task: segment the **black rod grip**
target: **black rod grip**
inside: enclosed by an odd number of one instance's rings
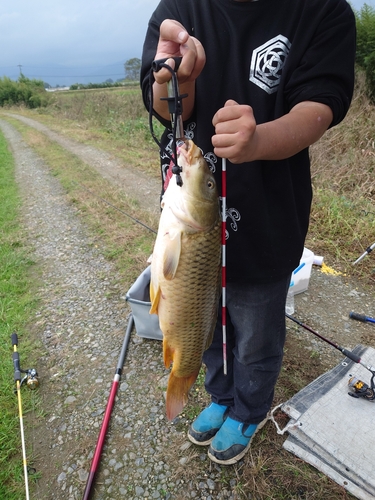
[[[12,345],[13,346],[18,346],[18,337],[17,333],[12,333],[11,337]]]
[[[349,317],[352,319],[363,322],[367,322],[367,317],[364,315],[359,314],[354,312],[350,312]]]
[[[342,348],[341,351],[344,355],[353,361],[357,363],[359,363],[361,362],[361,358],[356,355],[352,352],[344,348]]]
[[[16,382],[21,380],[21,374],[20,365],[19,354],[18,352],[14,352],[13,355],[14,374],[14,381]]]

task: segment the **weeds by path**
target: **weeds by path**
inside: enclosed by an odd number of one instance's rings
[[[31,355],[32,346],[26,336],[26,327],[35,304],[34,299],[30,292],[30,270],[33,264],[28,255],[28,248],[24,246],[22,238],[22,231],[19,224],[18,214],[20,201],[14,177],[14,166],[13,159],[3,136],[0,132],[0,361],[0,406],[1,410],[0,429],[0,499],[5,500],[18,500],[24,497],[24,481],[22,465],[21,442],[17,398],[14,393],[11,333],[17,331],[19,338],[19,348],[21,363],[26,362]],[[24,414],[27,428],[27,414],[30,410],[35,396],[26,390],[22,390],[22,398]]]

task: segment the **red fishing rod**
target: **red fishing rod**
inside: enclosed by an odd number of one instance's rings
[[[83,500],[88,500],[90,497],[96,473],[98,468],[103,447],[106,436],[111,414],[120,380],[125,359],[128,345],[133,325],[133,316],[131,313],[129,320],[120,355],[118,361],[115,375],[113,381],[103,420],[93,458],[83,497]]]

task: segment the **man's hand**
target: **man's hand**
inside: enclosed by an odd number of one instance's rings
[[[155,60],[162,59],[167,59],[166,63],[174,70],[175,65],[175,61],[167,58],[177,57],[183,57],[177,73],[177,77],[179,82],[179,89],[181,94],[187,94],[187,98],[183,102],[183,120],[188,119],[191,115],[194,107],[195,97],[195,80],[201,72],[205,64],[206,58],[204,49],[201,43],[195,38],[190,36],[184,27],[177,21],[168,19],[163,21],[160,27],[160,33]],[[171,79],[171,73],[165,67],[159,71],[154,73],[155,82],[153,86],[154,98],[154,109],[159,115],[168,120],[170,117],[168,107],[165,101],[160,99],[167,97],[167,88],[165,84]]]
[[[215,135],[211,138],[215,154],[220,157],[229,159],[233,163],[242,163],[257,160],[281,160],[292,156],[316,142],[324,133],[332,122],[333,114],[329,106],[317,102],[305,101],[294,106],[289,113],[276,120],[257,125],[251,107],[247,105],[240,105],[232,100],[225,102],[224,108],[219,109],[213,118],[213,124],[215,128]]]
[[[255,148],[256,140],[256,124],[252,108],[247,105],[239,105],[235,100],[229,100],[225,103],[224,107],[217,111],[213,118],[213,123],[216,135],[212,136],[212,143],[214,147],[214,151],[217,156],[230,159],[231,163],[242,163],[249,160],[246,159],[251,156],[251,151]]]
[[[160,35],[155,60],[182,56],[182,60],[177,73],[179,83],[193,82],[203,69],[206,59],[204,48],[200,42],[195,38],[190,36],[182,25],[178,21],[168,19],[163,21],[160,27]],[[166,68],[162,69],[153,75],[157,83],[162,84],[170,80],[171,76],[170,72]],[[174,69],[174,60],[171,59],[166,63]]]

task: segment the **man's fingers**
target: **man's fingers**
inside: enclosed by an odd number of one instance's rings
[[[167,19],[162,22],[160,26],[160,38],[163,40],[174,42],[178,44],[183,44],[187,42],[189,35],[182,24],[174,20]]]
[[[228,100],[227,100],[224,106],[225,107],[231,106],[235,106],[239,104],[234,100],[230,99]]]

